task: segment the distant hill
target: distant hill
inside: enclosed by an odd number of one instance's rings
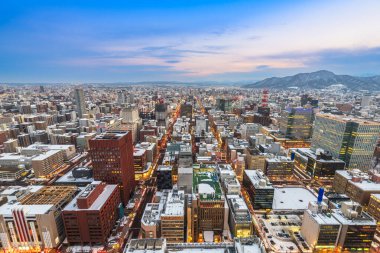
[[[291,87],[297,87],[301,89],[322,89],[335,84],[343,84],[348,88],[354,90],[380,90],[380,76],[364,77],[358,77],[347,75],[337,75],[332,72],[324,70],[308,73],[301,73],[291,76],[284,77],[280,78],[276,77],[268,78],[251,84],[247,84],[242,87],[249,88],[270,88],[281,89]]]

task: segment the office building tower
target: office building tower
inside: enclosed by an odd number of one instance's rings
[[[367,212],[376,220],[378,224],[375,234],[373,246],[374,250],[374,252],[380,252],[380,194],[371,194],[370,200],[368,206]]]
[[[312,178],[319,179],[333,179],[336,171],[345,169],[345,162],[339,159],[333,157],[328,151],[319,150],[318,149],[316,153],[309,149],[305,148],[301,148],[292,151],[292,157],[294,157],[294,164],[297,169],[304,171]]]
[[[277,156],[275,157],[266,159],[266,163],[264,172],[267,177],[272,181],[280,181],[289,179],[293,176],[294,162],[289,157],[281,156]]]
[[[375,219],[378,221],[380,221],[380,194],[371,194],[370,199],[367,210],[370,215]]]
[[[92,160],[94,179],[102,181],[111,184],[119,184],[121,192],[121,197],[124,204],[127,204],[135,185],[133,159],[133,149],[131,131],[109,131],[105,133],[97,136],[89,141],[90,150],[89,152]]]
[[[133,156],[134,158],[134,168],[135,180],[137,181],[145,177],[143,175],[149,171],[149,167],[147,163],[146,153],[147,153],[145,149],[138,148],[134,148]]]
[[[75,91],[75,95],[74,93],[75,98],[76,110],[78,114],[79,118],[82,118],[85,113],[86,115],[86,107],[85,102],[84,93],[83,89],[79,88],[76,88]]]
[[[313,110],[310,108],[303,108],[301,107],[297,108],[289,107],[283,111],[281,117],[279,121],[279,129],[281,133],[287,138],[294,139],[299,139],[303,140],[311,138],[312,127],[313,115]]]
[[[118,185],[109,185],[99,181],[95,181],[90,184],[71,201],[64,209],[62,213],[68,243],[84,245],[89,244],[103,244],[107,242],[107,239],[111,232],[118,218],[118,208],[120,205],[120,193]]]
[[[181,104],[180,111],[180,116],[183,117],[190,118],[191,120],[193,113],[193,107],[191,103],[190,102],[186,102],[186,103]]]
[[[244,172],[243,183],[246,188],[248,192],[254,209],[272,209],[274,193],[274,188],[267,177],[266,177],[262,171],[258,170],[245,170]]]
[[[369,93],[364,93],[361,99],[361,107],[368,107],[370,105],[371,101],[371,94]]]
[[[125,95],[123,91],[118,91],[117,94],[117,103],[120,105],[124,104],[126,102]]]
[[[34,171],[36,177],[46,178],[50,178],[57,173],[53,173],[60,168],[64,163],[64,155],[65,155],[64,151],[60,150],[49,150],[47,151],[42,153],[32,158],[32,167]]]
[[[216,103],[216,107],[219,111],[220,110],[224,112],[228,112],[231,111],[232,107],[232,99],[228,98],[217,98]]]
[[[197,116],[195,120],[195,133],[198,135],[204,134],[208,132],[209,130],[209,122],[207,118],[203,116]]]
[[[131,132],[132,136],[132,139],[133,143],[136,143],[138,139],[138,134],[140,129],[142,125],[142,121],[139,115],[138,107],[135,105],[129,105],[121,109],[120,115],[122,119],[122,128]]]
[[[225,228],[224,225],[228,215],[228,209],[225,205],[225,198],[222,192],[222,190],[215,167],[207,167],[207,165],[201,165],[197,164],[193,166],[193,191],[194,197],[191,204],[191,217],[190,215],[191,223],[192,233],[191,237],[194,242],[214,240],[212,239],[205,237],[210,234],[221,237]]]
[[[180,190],[184,190],[186,194],[190,194],[192,193],[193,183],[193,168],[191,167],[179,167],[178,170],[178,187]]]
[[[264,126],[268,126],[272,123],[272,119],[268,116],[263,115],[258,113],[253,114],[252,123],[256,123]]]
[[[311,147],[312,150],[322,149],[331,153],[335,158],[339,158],[345,162],[348,169],[359,169],[366,172],[371,166],[371,162],[380,131],[380,123],[354,118],[349,118],[337,115],[327,114],[317,114],[315,121]]]
[[[168,111],[167,107],[168,107],[166,103],[158,103],[156,104],[155,105],[155,119],[159,121],[164,120],[166,119],[168,115]]]

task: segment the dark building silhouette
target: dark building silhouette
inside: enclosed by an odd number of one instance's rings
[[[161,191],[161,190],[166,189],[172,189],[172,166],[168,166],[163,165],[159,166],[158,165],[157,174],[157,189]]]

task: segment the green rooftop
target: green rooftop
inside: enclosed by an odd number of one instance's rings
[[[193,192],[198,193],[201,200],[220,200],[222,197],[222,192],[217,173],[215,168],[210,166],[211,167],[204,166],[194,165],[193,170]]]

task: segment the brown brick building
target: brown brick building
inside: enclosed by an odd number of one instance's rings
[[[66,206],[62,213],[67,239],[70,244],[86,244],[105,243],[118,217],[117,209],[120,203],[120,193],[118,185],[108,185],[99,181],[96,181],[89,185],[72,201]]]
[[[109,184],[118,184],[120,188],[122,201],[126,205],[135,186],[133,156],[133,151],[132,136],[130,131],[110,131],[97,136],[89,141],[91,159],[92,160],[94,179],[105,182]]]

